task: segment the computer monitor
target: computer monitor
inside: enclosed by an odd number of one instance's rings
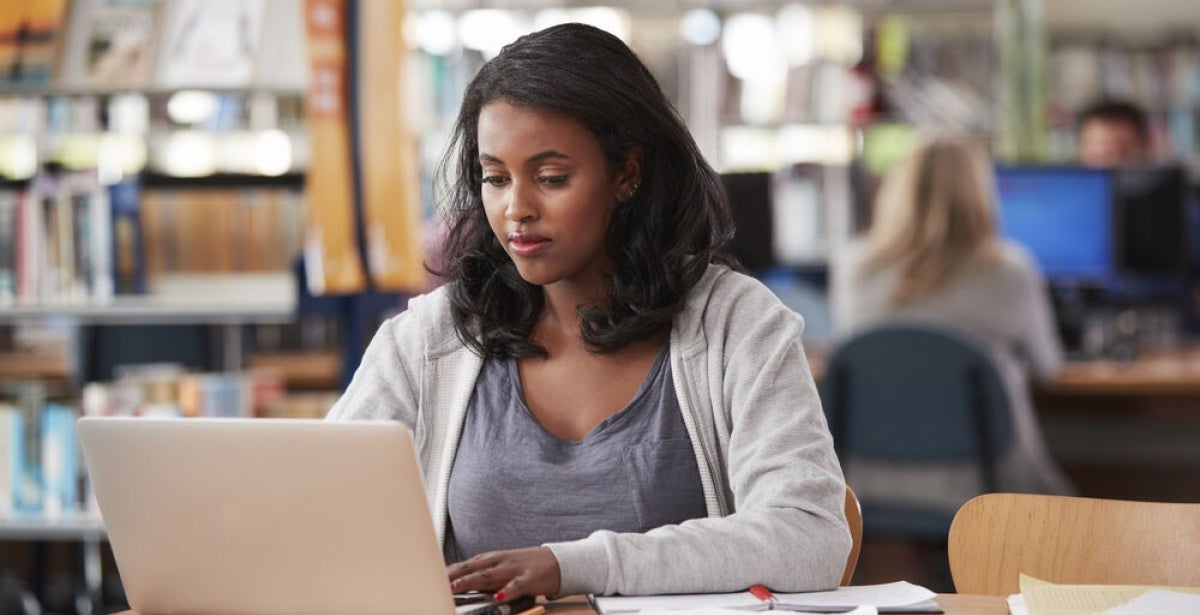
[[[1094,283],[1103,284],[1111,279],[1115,271],[1112,174],[1108,171],[1071,167],[996,167],[997,199],[1000,229],[1003,235],[1025,246],[1032,254],[1049,280],[1054,283]]]
[[[772,194],[772,174],[764,172],[722,173],[721,179],[729,201],[731,216],[736,228],[730,250],[743,266],[752,270],[758,270],[770,267],[776,264],[772,241],[773,217]]]
[[[1168,275],[1184,273],[1189,263],[1188,219],[1186,209],[1188,184],[1186,171],[1179,165],[1123,167],[1114,170],[1114,189],[1117,219],[1118,243],[1117,264],[1121,271],[1132,274]]]

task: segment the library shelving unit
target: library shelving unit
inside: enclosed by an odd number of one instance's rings
[[[103,573],[102,543],[108,539],[103,522],[98,515],[82,511],[51,518],[41,515],[31,516],[11,515],[0,520],[0,541],[76,542],[81,546],[80,565],[87,601],[76,605],[80,615],[90,615],[102,607]]]

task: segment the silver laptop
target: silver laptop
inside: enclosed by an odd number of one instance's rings
[[[279,614],[450,614],[456,611],[428,510],[409,430],[400,424],[383,422],[330,423],[312,420],[92,418],[80,419],[76,428],[130,606],[140,614],[258,615]]]

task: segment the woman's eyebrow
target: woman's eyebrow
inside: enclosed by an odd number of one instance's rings
[[[560,158],[569,160],[572,158],[568,155],[554,150],[546,150],[533,155],[528,158],[527,162],[537,162],[552,158]],[[479,156],[480,162],[487,162],[499,164],[505,164],[500,158],[484,152],[480,152]]]

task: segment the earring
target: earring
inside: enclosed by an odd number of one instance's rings
[[[621,201],[624,202],[631,200],[636,193],[640,186],[640,181],[635,181],[623,194],[620,198]]]

